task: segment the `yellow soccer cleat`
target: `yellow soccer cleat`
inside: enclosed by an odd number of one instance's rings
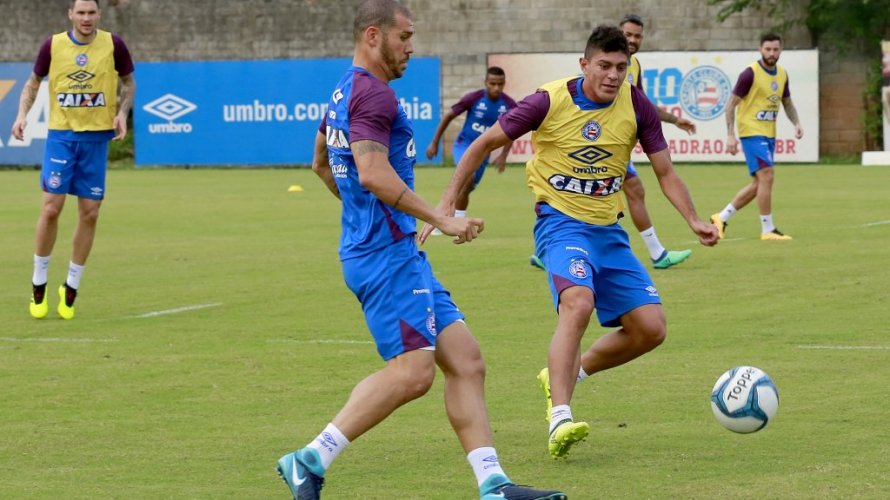
[[[41,319],[46,317],[48,313],[48,302],[45,295],[46,284],[38,286],[36,285],[32,285],[32,294],[31,301],[29,305],[29,311],[31,316],[36,319]]]
[[[546,399],[547,413],[545,419],[546,422],[550,422],[552,407],[552,402],[549,378],[549,369],[546,367],[541,370],[537,376],[537,380],[539,381],[539,385],[543,391]]]
[[[760,239],[764,241],[786,241],[794,239],[789,235],[784,234],[775,228],[773,231],[766,233],[762,233]]]
[[[716,227],[718,230],[718,239],[723,239],[725,228],[729,225],[721,219],[719,213],[711,215],[710,220]]]
[[[74,306],[74,301],[77,294],[77,290],[69,287],[65,283],[59,287],[58,293],[59,291],[60,302],[58,306],[57,311],[60,317],[66,320],[73,319],[75,313]]]
[[[585,422],[574,422],[567,419],[562,422],[550,433],[548,446],[551,457],[555,459],[566,458],[570,449],[573,445],[586,439],[589,433],[589,424]]]

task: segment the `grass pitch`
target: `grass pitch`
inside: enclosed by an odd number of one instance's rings
[[[40,204],[37,172],[1,171],[0,217],[0,498],[288,498],[274,469],[277,458],[312,439],[340,407],[356,382],[382,365],[367,334],[358,303],[343,284],[338,260],[339,206],[309,169],[297,170],[112,170],[96,243],[85,272],[74,321],[57,319],[55,288],[64,280],[77,208],[68,201],[50,269],[50,317],[36,322],[27,313],[34,227]],[[657,233],[670,249],[693,248],[692,258],[677,268],[652,272],[669,316],[668,340],[659,349],[627,365],[594,376],[575,389],[574,415],[592,424],[591,438],[558,463],[547,456],[543,401],[536,383],[555,321],[544,274],[526,264],[532,249],[532,198],[516,165],[500,176],[492,170],[472,198],[471,213],[487,220],[482,238],[460,247],[439,236],[425,246],[440,280],[451,289],[487,357],[489,410],[502,463],[515,482],[564,489],[573,498],[890,498],[887,384],[890,379],[890,251],[890,169],[877,167],[779,165],[773,210],[778,227],[795,238],[792,242],[760,242],[756,206],[747,207],[731,221],[726,239],[713,249],[701,247],[660,193],[649,168],[641,168]],[[473,499],[477,494],[471,471],[444,415],[440,376],[429,395],[404,407],[349,448],[329,470],[324,498]],[[776,381],[781,401],[777,419],[756,435],[735,435],[716,424],[707,400],[714,381],[725,369],[742,364],[758,365]],[[744,166],[679,166],[703,218],[723,207],[747,180]],[[418,169],[418,192],[435,204],[451,170]],[[639,235],[630,235],[638,257],[646,257]],[[604,330],[592,326],[585,346]],[[296,183],[305,191],[287,192]]]

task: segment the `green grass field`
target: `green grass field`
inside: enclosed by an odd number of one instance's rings
[[[340,408],[355,382],[382,366],[365,328],[358,303],[343,283],[338,260],[339,206],[310,170],[112,170],[96,243],[85,272],[74,321],[57,319],[55,289],[65,276],[77,206],[69,199],[50,270],[51,314],[39,322],[27,315],[34,228],[40,204],[37,171],[3,171],[0,223],[0,498],[288,498],[288,492],[274,470],[277,458],[311,440]],[[573,498],[889,498],[890,299],[890,168],[780,165],[773,209],[778,227],[796,238],[790,242],[760,242],[756,206],[748,207],[731,221],[726,240],[714,248],[701,247],[660,193],[649,168],[641,168],[658,234],[669,249],[694,248],[692,259],[677,268],[653,272],[669,318],[668,340],[659,349],[625,366],[595,376],[579,385],[572,405],[575,417],[592,423],[591,439],[575,448],[567,461],[554,462],[547,454],[543,400],[536,383],[555,321],[544,274],[528,265],[533,214],[521,167],[489,174],[473,198],[471,213],[486,219],[485,235],[469,245],[455,246],[442,236],[425,245],[439,279],[449,287],[481,344],[488,365],[487,394],[499,455],[516,482],[563,489]],[[324,498],[472,499],[477,495],[472,473],[443,413],[441,376],[429,395],[404,407],[349,448],[329,470]],[[776,420],[760,433],[739,436],[720,427],[711,414],[708,395],[716,378],[729,367],[748,363],[766,370],[777,384],[782,402]],[[747,179],[743,166],[678,166],[703,217],[723,207]],[[451,169],[418,169],[418,192],[435,203]],[[646,257],[639,235],[630,235],[638,257]],[[302,184],[304,192],[287,192],[291,184]],[[593,326],[588,342],[604,331]]]

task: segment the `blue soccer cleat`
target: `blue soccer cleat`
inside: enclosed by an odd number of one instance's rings
[[[528,487],[513,484],[508,478],[501,474],[494,474],[485,481],[480,487],[480,500],[496,500],[500,499],[513,500],[567,500],[568,496],[564,493],[556,490],[536,490]]]
[[[278,462],[277,471],[289,488],[295,500],[320,500],[320,491],[324,484],[324,470],[317,452],[309,448],[304,448],[283,456]]]

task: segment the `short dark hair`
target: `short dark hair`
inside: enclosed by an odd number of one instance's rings
[[[504,71],[501,67],[496,66],[492,66],[487,69],[486,75],[499,76],[505,76],[505,72]]]
[[[395,24],[395,19],[397,14],[401,14],[408,18],[413,18],[408,8],[395,0],[365,0],[358,7],[355,18],[353,29],[355,42],[360,40],[363,32],[370,26],[374,26],[385,32],[389,31]]]
[[[78,0],[69,0],[69,9],[72,9],[77,1]],[[99,0],[85,0],[88,1],[92,1],[96,3],[97,7],[101,7],[100,4]]]
[[[629,56],[629,52],[627,39],[624,34],[617,26],[609,25],[599,25],[593,31],[587,41],[584,54],[585,59],[589,59],[595,50],[599,50],[605,52],[621,52]]]
[[[762,44],[769,41],[778,41],[782,46],[783,42],[782,38],[779,34],[773,33],[767,33],[762,35],[760,41],[760,45],[764,45]]]
[[[637,25],[642,28],[645,26],[643,20],[639,15],[635,14],[626,14],[617,25],[620,27],[629,22]]]

